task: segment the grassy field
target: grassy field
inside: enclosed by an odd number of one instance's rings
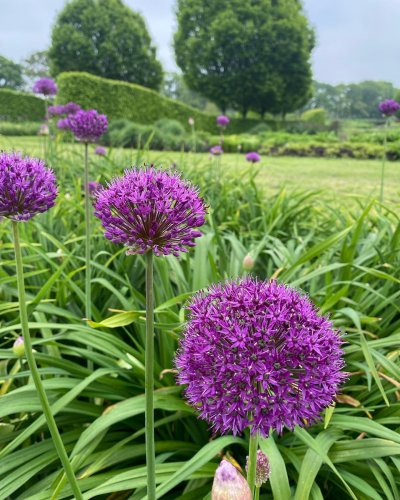
[[[381,161],[368,160],[283,157],[264,157],[258,167],[260,171],[257,179],[263,186],[268,194],[272,194],[282,187],[286,187],[290,190],[297,188],[309,190],[319,189],[323,190],[324,197],[334,200],[339,197],[379,197],[381,166]],[[215,159],[210,159],[208,154],[185,154],[174,152],[146,151],[140,152],[127,149],[116,149],[109,152],[109,157],[114,167],[111,176],[118,171],[139,161],[166,165],[176,163],[181,167],[187,163],[196,164],[200,168]],[[36,137],[8,137],[0,136],[0,149],[9,150],[19,150],[27,154],[43,156],[44,150],[43,139]],[[386,162],[385,200],[397,204],[400,199],[400,162]],[[220,168],[237,170],[247,166],[243,155],[235,154],[224,154],[220,160]],[[57,150],[60,155],[81,155],[82,149],[79,144],[57,144]],[[58,165],[52,165],[56,170]]]

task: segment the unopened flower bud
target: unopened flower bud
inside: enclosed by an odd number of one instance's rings
[[[188,122],[188,123],[190,126],[194,126],[195,122],[193,118],[191,117],[189,117]]]
[[[270,466],[269,461],[266,455],[260,450],[258,449],[257,454],[256,473],[255,484],[258,488],[265,482],[269,479],[270,473]],[[246,466],[246,473],[248,469],[248,461],[249,457],[247,457]]]
[[[254,265],[254,261],[250,254],[247,254],[244,258],[242,264],[244,270],[246,271],[250,271],[253,269]]]
[[[222,460],[216,471],[214,478],[211,495],[211,500],[252,500],[252,495],[249,486],[246,480],[238,470],[227,460]]]
[[[16,356],[21,357],[25,354],[25,351],[24,340],[22,336],[19,336],[15,341],[12,348],[13,352]]]

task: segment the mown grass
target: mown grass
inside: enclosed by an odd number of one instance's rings
[[[221,165],[198,156],[130,151],[113,151],[109,158],[90,157],[92,177],[104,181],[130,165],[149,158],[168,167],[172,162],[199,186],[210,208],[204,234],[193,251],[179,258],[156,259],[155,285],[156,313],[156,424],[158,496],[164,499],[208,499],[213,475],[222,454],[229,452],[243,467],[249,438],[214,437],[184,401],[171,373],[174,355],[185,317],[185,302],[191,293],[213,282],[243,275],[242,260],[249,251],[255,260],[254,274],[262,278],[275,278],[305,290],[324,313],[330,314],[336,326],[346,333],[344,347],[349,378],[335,404],[318,424],[260,441],[271,462],[271,480],[261,489],[261,499],[288,500],[355,498],[384,500],[399,498],[400,471],[400,222],[395,203],[380,204],[347,183],[349,198],[337,193],[335,198],[298,182],[264,190],[265,178],[276,183],[270,169],[276,160],[266,158],[259,171],[240,167],[238,156],[224,156]],[[56,207],[21,226],[30,320],[38,363],[64,440],[86,498],[128,498],[133,500],[145,498],[144,399],[144,272],[142,256],[125,256],[123,249],[106,241],[97,220],[93,222],[92,283],[93,315],[89,323],[84,320],[84,216],[82,196],[82,154],[80,146],[49,145],[46,150],[47,159],[57,172],[61,192]],[[72,498],[40,412],[40,406],[25,362],[12,355],[11,344],[20,331],[15,274],[9,223],[4,219],[0,224],[0,339],[1,398],[0,404],[0,499],[28,499]],[[40,143],[36,140],[24,143],[27,152],[40,153]],[[87,359],[93,361],[94,371],[87,370]]]

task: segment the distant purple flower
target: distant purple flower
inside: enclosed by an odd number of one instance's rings
[[[209,422],[216,432],[238,434],[251,425],[251,432],[267,437],[272,429],[282,432],[284,426],[293,429],[295,425],[309,425],[319,417],[322,410],[331,404],[340,384],[347,375],[340,370],[344,367],[341,337],[327,318],[319,315],[317,309],[306,296],[295,290],[273,281],[265,282],[246,277],[242,280],[213,285],[206,291],[195,294],[189,306],[189,320],[182,339],[176,361],[179,371],[178,380],[180,384],[187,384],[186,395],[188,400],[199,412],[199,416]]]
[[[95,110],[93,109],[88,111],[80,110],[76,114],[68,116],[69,127],[77,140],[87,143],[94,143],[106,132],[108,123],[106,115],[100,114]]]
[[[69,118],[63,118],[59,120],[58,120],[57,124],[57,128],[58,128],[61,130],[70,130],[70,127]]]
[[[101,156],[105,156],[107,153],[106,149],[105,148],[101,146],[97,146],[95,149],[94,153],[97,155]]]
[[[53,105],[48,107],[48,112],[50,116],[60,116],[64,114],[64,106],[60,105]]]
[[[250,152],[246,154],[246,160],[253,163],[259,162],[261,160],[261,156],[256,152]]]
[[[95,210],[95,215],[100,219],[105,230],[105,237],[115,243],[119,243],[128,247],[128,254],[138,253],[142,254],[152,249],[156,255],[165,255],[172,254],[178,256],[180,252],[186,252],[188,247],[195,246],[194,239],[202,235],[196,228],[204,225],[206,208],[196,189],[189,182],[182,180],[178,174],[155,169],[151,166],[138,169],[127,170],[124,176],[114,179],[107,188],[101,190],[96,193]]]
[[[270,473],[270,466],[269,461],[267,457],[261,450],[257,450],[256,467],[256,473],[255,484],[258,488],[269,479]],[[249,457],[247,457],[246,464],[246,473],[248,470],[248,461]]]
[[[230,123],[230,119],[225,115],[218,115],[216,119],[217,125],[222,126],[220,127],[225,127]]]
[[[396,101],[392,99],[387,99],[379,104],[379,109],[383,115],[387,116],[391,116],[395,114],[399,111],[400,107],[400,104]]]
[[[62,108],[63,114],[70,115],[76,114],[79,111],[81,111],[81,107],[76,103],[74,102],[70,102],[62,106]]]
[[[22,158],[21,154],[13,153],[0,153],[0,215],[13,220],[24,221],[28,220],[38,213],[45,212],[55,204],[55,199],[57,195],[56,179],[52,170],[45,167],[45,165],[42,160],[28,157]]]
[[[246,480],[238,470],[227,460],[223,458],[215,473],[211,495],[211,500],[252,500],[252,494],[249,486]]]
[[[41,124],[39,128],[38,135],[42,136],[46,136],[49,135],[49,128],[47,124]]]
[[[90,181],[88,184],[88,188],[89,194],[90,196],[94,196],[95,194],[102,186],[99,182],[95,181]]]
[[[48,77],[43,77],[36,81],[33,86],[33,92],[37,94],[41,94],[45,96],[53,96],[57,94],[57,86],[54,80]]]
[[[211,146],[210,150],[209,150],[212,155],[217,156],[221,155],[223,152],[223,150],[221,146],[220,145],[216,145],[212,147]]]

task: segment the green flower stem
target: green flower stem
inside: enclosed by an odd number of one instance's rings
[[[255,491],[255,500],[259,500],[260,494],[260,487],[256,486]]]
[[[150,249],[145,255],[146,261],[146,330],[145,353],[145,401],[146,399],[145,412],[146,447],[147,483],[147,500],[156,500],[155,462],[154,418],[154,403],[153,399],[154,385],[154,299],[153,276],[153,253]]]
[[[249,451],[248,460],[248,466],[247,479],[252,495],[254,495],[256,472],[257,451],[258,445],[258,436],[258,434],[250,435]]]
[[[25,348],[25,353],[31,373],[48,426],[53,442],[63,466],[66,475],[70,483],[75,499],[80,500],[84,500],[75,476],[74,472],[70,463],[49,404],[40,376],[33,352],[28,323],[23,272],[23,267],[18,224],[16,221],[12,221],[14,243],[16,263],[16,268],[20,315],[21,325]]]
[[[387,143],[387,133],[389,122],[389,118],[386,118],[385,122],[384,131],[384,148],[382,161],[381,174],[380,198],[380,200],[381,204],[383,202],[384,192],[384,183],[385,169],[386,163]]]
[[[90,220],[91,214],[90,205],[89,182],[89,172],[88,149],[88,143],[84,143],[84,181],[85,189],[84,187],[85,199],[84,201],[85,205],[85,264],[86,268],[85,277],[85,315],[86,319],[91,319],[91,246],[90,248],[91,240],[91,227]],[[87,366],[89,370],[93,370],[93,362],[88,359]],[[90,345],[88,350],[92,350]]]

